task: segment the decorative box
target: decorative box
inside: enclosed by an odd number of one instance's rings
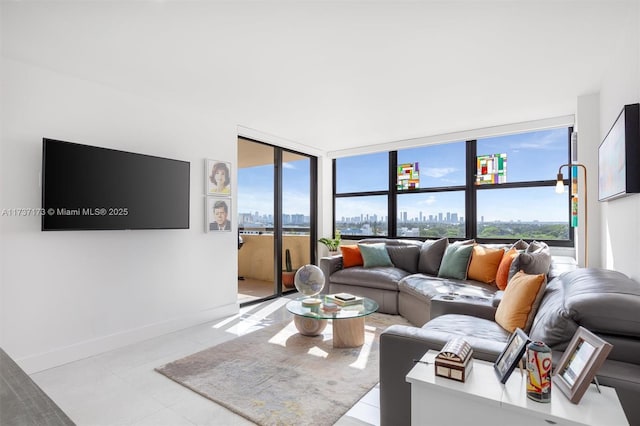
[[[459,381],[464,383],[473,365],[473,361],[472,357],[473,351],[471,347],[467,341],[461,338],[451,338],[435,358],[435,375]]]

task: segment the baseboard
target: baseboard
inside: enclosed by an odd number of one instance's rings
[[[42,353],[28,356],[14,360],[28,375],[41,371],[129,345],[210,321],[220,319],[238,313],[239,307],[238,303],[234,303],[214,308],[165,321],[81,342]]]

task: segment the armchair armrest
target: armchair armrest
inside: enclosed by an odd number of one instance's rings
[[[415,364],[414,359],[419,359],[429,350],[440,351],[452,336],[449,332],[436,329],[428,329],[428,323],[422,328],[400,325],[392,325],[382,332],[380,336],[380,362],[379,366],[380,386],[380,420],[382,426],[409,426],[411,422],[411,386],[406,381],[406,376]],[[493,341],[482,337],[467,337],[474,348],[473,358],[493,362],[504,348],[504,342]]]
[[[338,255],[325,257],[320,258],[319,266],[323,273],[325,278],[325,284],[323,289],[323,293],[327,292],[329,288],[330,275],[342,269],[343,265],[343,259],[341,254]]]
[[[393,325],[383,331],[380,337],[380,362],[379,366],[380,384],[380,420],[382,426],[409,426],[411,422],[411,389],[410,384],[406,382],[406,376],[415,364],[412,359],[419,359],[429,350],[441,350],[446,341],[429,339],[421,328],[401,325]]]

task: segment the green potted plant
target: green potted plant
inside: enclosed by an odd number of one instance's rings
[[[336,254],[338,250],[339,246],[341,242],[341,236],[340,231],[336,231],[335,238],[332,238],[334,239],[324,237],[319,239],[318,241],[326,246],[331,254]]]
[[[282,271],[282,282],[284,287],[288,288],[292,288],[295,286],[294,283],[295,272],[292,267],[291,257],[290,250],[286,248],[285,253],[285,270]]]

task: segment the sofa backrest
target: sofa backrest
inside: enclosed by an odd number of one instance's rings
[[[529,334],[531,339],[543,341],[553,349],[561,351],[565,349],[579,326],[583,327],[604,338],[610,337],[610,342],[616,346],[608,358],[640,364],[640,359],[637,355],[640,344],[640,284],[617,271],[593,268],[583,268],[562,274],[548,284]]]
[[[383,238],[371,238],[367,239],[364,239],[357,241],[357,244],[367,244],[384,243],[388,246],[416,246],[420,247],[422,245],[422,241],[416,240],[401,239]]]
[[[384,243],[387,247],[394,265],[411,273],[422,272],[431,275],[437,275],[440,263],[444,250],[434,255],[424,251],[423,241],[419,240],[384,238],[369,238],[353,242],[359,244],[369,244]],[[576,261],[573,257],[567,256],[550,256],[550,267],[548,267],[547,280],[549,282],[562,273],[574,270],[578,267]],[[512,244],[482,243],[483,247],[509,249]],[[543,243],[537,243],[540,248],[544,247],[547,253],[549,248]],[[530,273],[542,273],[536,270],[528,271],[525,266],[525,272]],[[515,274],[517,270],[509,271],[509,277]],[[423,248],[419,253],[415,249]]]

